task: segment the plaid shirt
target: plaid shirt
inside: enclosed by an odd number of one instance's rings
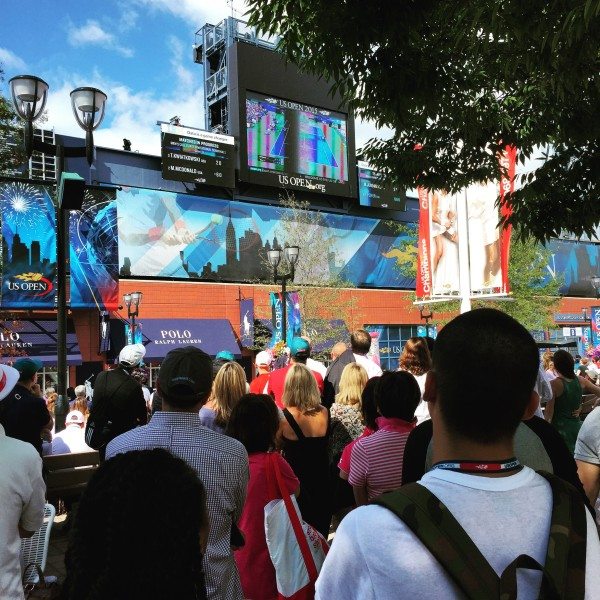
[[[231,524],[239,520],[243,509],[249,475],[248,458],[243,445],[238,441],[203,427],[197,413],[158,412],[153,415],[149,424],[129,431],[112,440],[107,447],[106,459],[127,451],[157,448],[165,448],[188,463],[196,471],[206,490],[210,532],[207,549],[203,564],[209,600],[241,600],[243,595],[238,574],[230,546]]]

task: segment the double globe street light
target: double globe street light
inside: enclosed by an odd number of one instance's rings
[[[268,258],[269,262],[273,268],[273,279],[275,283],[281,283],[282,320],[282,340],[287,344],[287,312],[286,287],[288,281],[293,281],[295,273],[295,269],[299,256],[300,248],[297,246],[286,246],[283,251],[277,248],[268,251]],[[278,273],[278,268],[283,257],[289,266],[289,272],[285,274]]]
[[[34,122],[41,117],[46,104],[49,87],[45,81],[33,75],[20,75],[10,79],[9,84],[14,108],[17,114],[24,122],[24,142],[27,159],[31,158],[33,150],[56,156],[56,174],[58,189],[59,208],[57,212],[57,385],[59,396],[56,413],[56,431],[63,429],[68,403],[66,395],[67,381],[67,321],[66,268],[68,247],[67,224],[68,210],[75,207],[63,197],[67,195],[68,183],[63,187],[66,180],[63,176],[64,162],[65,157],[86,157],[90,167],[94,160],[93,132],[103,120],[107,96],[97,88],[89,87],[80,87],[73,90],[70,95],[73,113],[78,124],[86,133],[86,145],[77,147],[66,147],[59,143],[52,144],[33,138]],[[77,187],[81,200],[83,196],[83,183]],[[75,175],[67,179],[80,179]]]

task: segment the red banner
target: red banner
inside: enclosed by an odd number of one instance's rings
[[[430,198],[427,188],[417,187],[419,203],[418,255],[417,266],[416,294],[417,298],[430,297],[432,292],[432,270],[430,240]]]
[[[501,215],[503,219],[511,215],[512,210],[510,205],[506,200],[506,196],[512,194],[514,190],[517,150],[515,146],[506,146],[505,150],[500,159],[500,163],[507,176],[501,176],[500,185],[500,207]],[[509,270],[510,242],[512,226],[503,228],[501,236],[501,260],[502,282],[502,292],[507,293],[510,291],[510,284],[508,274]]]

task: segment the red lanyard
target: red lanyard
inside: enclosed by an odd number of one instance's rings
[[[478,461],[466,460],[446,461],[438,462],[432,466],[432,470],[437,469],[450,470],[459,472],[474,473],[491,472],[489,473],[506,472],[519,470],[523,467],[517,458],[514,457],[506,461]]]

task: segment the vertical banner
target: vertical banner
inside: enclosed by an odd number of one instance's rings
[[[301,335],[302,325],[298,291],[286,292],[286,305],[287,313],[286,317],[287,323],[287,336],[288,343],[293,337]],[[272,347],[283,339],[283,315],[282,294],[279,292],[270,292],[270,301],[272,316],[272,324],[273,330],[271,342]]]
[[[254,299],[242,299],[240,302],[240,339],[242,347],[251,348],[254,344]]]
[[[430,237],[429,233],[430,227],[429,222],[430,218],[429,201],[429,194],[426,188],[418,187],[419,213],[418,238],[417,270],[416,287],[416,298],[422,298],[431,296],[432,290],[432,278],[430,256]]]
[[[116,190],[86,190],[84,202],[80,211],[71,211],[69,217],[71,294],[71,309],[94,308],[100,310],[117,310],[119,303],[119,292],[118,287],[119,269],[117,219]]]
[[[516,170],[517,150],[515,146],[506,146],[505,150],[500,159],[500,163],[502,167],[506,172],[506,176],[502,176],[500,182],[500,209],[502,218],[509,217],[512,212],[511,206],[508,202],[508,196],[514,192],[515,174]],[[512,226],[508,226],[502,229],[501,240],[501,259],[502,281],[502,292],[506,293],[510,293],[509,270],[510,244]]]
[[[581,342],[582,348],[580,348],[580,355],[586,353],[592,346],[592,342],[591,340],[592,336],[592,332],[590,326],[583,326],[582,329]]]
[[[18,182],[0,183],[0,213],[2,220],[2,291],[1,306],[5,309],[42,309],[51,310],[55,308],[56,285],[56,211],[48,189],[41,185]]]
[[[591,306],[591,339],[592,347],[595,348],[600,344],[600,306]]]

